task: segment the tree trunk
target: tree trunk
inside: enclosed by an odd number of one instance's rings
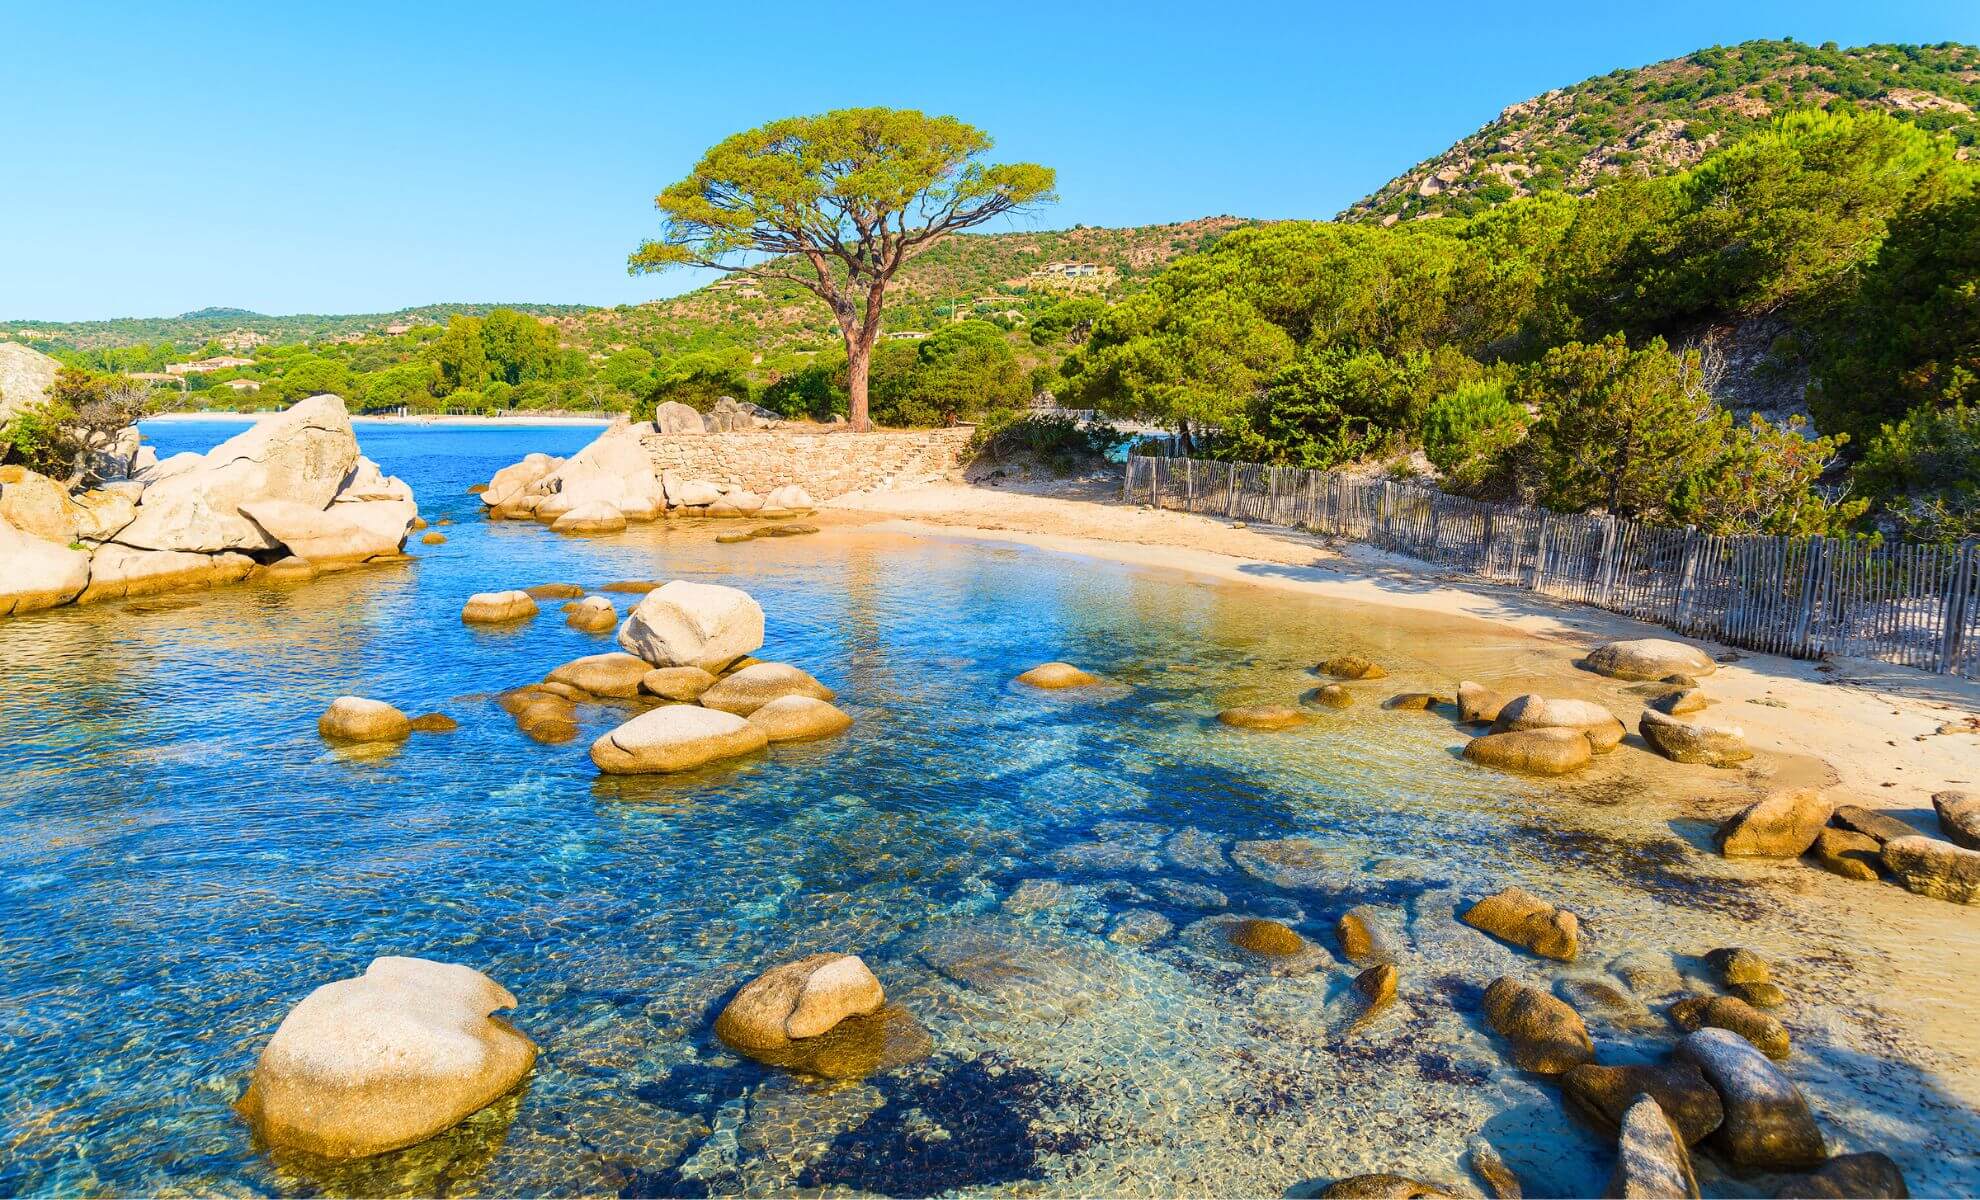
[[[868,409],[871,345],[861,345],[862,339],[854,335],[846,338],[848,358],[848,416],[850,428],[856,432],[866,432],[870,427]]]

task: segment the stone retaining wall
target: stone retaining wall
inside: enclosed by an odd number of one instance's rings
[[[856,491],[882,489],[945,474],[961,466],[973,430],[966,427],[925,431],[819,432],[776,429],[726,433],[648,434],[641,439],[657,474],[673,471],[683,479],[742,486],[761,495],[782,484],[797,483],[820,502]]]

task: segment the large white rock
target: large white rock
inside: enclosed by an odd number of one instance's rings
[[[61,365],[58,360],[23,344],[8,341],[0,343],[0,428],[4,428],[20,410],[43,400],[59,373]]]
[[[19,530],[8,521],[0,520],[0,597],[0,616],[28,612],[63,604],[81,594],[90,580],[90,554],[69,548],[68,544],[37,537]]]
[[[357,561],[400,552],[418,509],[411,500],[388,499],[333,503],[322,509],[282,500],[266,499],[241,504],[240,512],[291,553],[311,563]]]
[[[598,501],[613,506],[628,520],[652,520],[667,507],[664,489],[639,438],[636,426],[611,428],[578,452],[539,485],[547,494],[534,506],[533,513],[539,520],[553,521],[576,508]]]
[[[765,508],[799,511],[809,510],[815,508],[815,501],[803,487],[796,484],[786,484],[773,489],[765,498]]]
[[[661,434],[702,434],[707,429],[702,415],[690,406],[679,402],[669,401],[657,406],[653,422],[654,429]]]
[[[351,503],[375,501],[411,501],[415,498],[410,485],[396,477],[385,475],[375,462],[361,455],[349,474],[342,483],[334,499],[334,503]]]
[[[208,553],[141,550],[113,542],[98,546],[91,556],[88,586],[80,598],[84,603],[176,590],[207,587],[243,580],[255,567],[254,559],[236,552]]]
[[[278,500],[322,509],[328,506],[358,461],[357,441],[341,397],[321,394],[303,401],[212,449],[197,467],[149,484],[134,521],[119,533],[117,541],[140,548],[207,552],[276,549],[281,545],[260,525],[241,514],[240,505],[258,500]]]
[[[482,494],[482,503],[492,509],[508,509],[522,501],[525,493],[561,467],[564,460],[545,454],[532,452],[519,462],[497,471]]]
[[[156,457],[155,451],[151,451],[149,461],[145,461],[145,454],[150,448],[144,447],[140,449],[139,461],[135,463],[132,478],[148,487],[152,485],[196,469],[205,462],[205,456],[197,452],[185,451],[161,460]]]
[[[731,587],[675,580],[645,595],[620,628],[617,640],[622,647],[657,667],[696,666],[715,674],[735,660],[760,648],[764,640],[764,614],[759,604],[745,592]]]
[[[683,480],[669,472],[666,490],[668,502],[675,507],[686,506],[695,507],[711,505],[721,500],[723,493],[717,485],[703,480]]]
[[[681,703],[652,709],[597,739],[590,748],[590,757],[601,771],[613,774],[668,773],[687,770],[709,763],[763,749],[768,739],[764,730],[733,714]]]
[[[102,488],[84,492],[73,498],[77,511],[76,535],[79,539],[98,542],[107,541],[135,519],[138,485],[113,482]]]
[[[530,1039],[491,1013],[516,1006],[516,997],[487,976],[468,967],[413,958],[383,957],[373,960],[363,975],[322,985],[291,1009],[258,1059],[240,1108],[269,1143],[338,1159],[362,1157],[416,1144],[450,1127],[504,1094],[530,1071],[538,1049]]]
[[[1718,664],[1696,646],[1670,639],[1646,638],[1606,642],[1590,651],[1585,661],[1589,669],[1608,676],[1628,680],[1657,680],[1676,673],[1696,677],[1712,674]]]
[[[66,484],[18,465],[0,466],[0,519],[29,535],[65,544],[75,539],[84,515],[71,498]]]

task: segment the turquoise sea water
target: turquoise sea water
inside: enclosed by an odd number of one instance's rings
[[[466,487],[533,449],[570,453],[596,431],[362,428],[366,452],[411,483],[449,541],[403,566],[51,612],[0,623],[0,1064],[0,1193],[880,1193],[1278,1194],[1307,1180],[1388,1168],[1457,1180],[1465,1139],[1483,1131],[1527,1178],[1530,1194],[1592,1194],[1608,1175],[1608,1140],[1565,1115],[1551,1089],[1512,1070],[1477,1015],[1477,993],[1495,974],[1590,978],[1628,950],[1697,954],[1763,912],[1751,869],[1700,860],[1680,829],[1620,816],[1613,778],[1589,784],[1564,824],[1561,795],[1469,768],[1446,719],[1377,708],[1391,691],[1448,686],[1465,666],[1517,670],[1524,646],[1303,599],[995,545],[855,533],[716,546],[709,529],[660,524],[603,540],[560,538],[533,524],[487,523]],[[839,691],[852,732],[678,778],[599,779],[584,747],[626,713],[592,708],[577,742],[545,747],[522,737],[489,698],[611,641],[565,628],[553,605],[518,630],[472,630],[457,619],[468,593],[544,582],[676,577],[744,586],[768,613],[768,657],[802,665]],[[483,969],[520,998],[510,1018],[544,1048],[525,1088],[426,1146],[341,1168],[269,1155],[231,1111],[261,1045],[298,998],[386,953],[434,957]],[[777,962],[826,948],[858,952],[934,1036],[928,1060],[853,1084],[820,1084],[736,1058],[709,1033],[713,1014],[738,984]],[[1279,979],[1228,950],[1216,921],[1236,914],[1280,917],[1331,951],[1333,919],[1355,903],[1375,904],[1403,963],[1403,1002],[1367,1028],[1350,1031],[1349,965],[1328,954],[1314,973]],[[1886,1099],[1841,1032],[1808,1069],[1824,1112],[1924,1162],[1974,1129],[1970,1112]],[[1456,924],[1460,903],[1514,881],[1574,904],[1600,954],[1570,969],[1538,962]],[[1259,736],[1216,726],[1219,707],[1296,697],[1320,657],[1365,651],[1395,673],[1304,731]],[[376,759],[339,754],[316,737],[316,715],[344,692],[455,715],[462,727]],[[1044,696],[1009,684],[1023,668],[1057,657],[1113,680],[1098,696]],[[1607,1061],[1655,1057],[1670,1031],[1621,1022],[1595,1027]],[[233,428],[174,423],[149,431],[161,454],[209,446]],[[1835,930],[1780,922],[1781,946],[1815,955]],[[1956,1156],[1938,1178],[1972,1185]]]

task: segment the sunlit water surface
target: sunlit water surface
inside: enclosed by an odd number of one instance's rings
[[[1448,686],[1461,669],[1516,675],[1529,644],[1294,598],[1025,550],[854,533],[716,546],[708,529],[660,525],[605,539],[561,539],[532,524],[487,524],[466,488],[532,448],[567,454],[593,435],[587,429],[429,430],[363,427],[365,450],[412,485],[448,540],[402,566],[40,614],[0,624],[0,755],[0,1193],[936,1193],[1277,1194],[1311,1179],[1389,1168],[1460,1180],[1465,1139],[1483,1131],[1539,1194],[1594,1194],[1608,1175],[1607,1140],[1565,1116],[1552,1089],[1512,1070],[1477,1016],[1477,992],[1496,974],[1603,977],[1603,964],[1629,949],[1693,953],[1751,932],[1766,877],[1701,856],[1684,829],[1628,816],[1613,774],[1575,799],[1466,766],[1448,720],[1378,708],[1391,690]],[[554,607],[519,630],[473,630],[457,619],[469,592],[543,582],[655,577],[731,582],[755,594],[768,614],[768,656],[802,665],[834,687],[858,724],[845,736],[674,779],[600,780],[584,747],[625,713],[597,707],[577,742],[543,747],[519,735],[489,696],[611,642],[565,628]],[[269,1156],[231,1110],[259,1048],[293,1002],[385,953],[431,957],[481,968],[520,997],[512,1019],[544,1048],[527,1087],[426,1146],[342,1168]],[[710,1035],[711,1014],[738,984],[777,961],[824,948],[857,951],[934,1035],[930,1059],[856,1084],[820,1084],[736,1058]],[[1851,1032],[1871,1001],[1820,965],[1846,938],[1820,924],[1777,921],[1770,950],[1804,954],[1806,1072],[1824,1115],[1953,1189],[1971,1190],[1971,1113],[1931,1101],[1927,1072],[1877,1076]],[[1277,979],[1227,951],[1213,918],[1278,916],[1331,950],[1334,917],[1363,901],[1380,906],[1403,967],[1403,1002],[1370,1027],[1349,1031],[1348,964]],[[1573,968],[1539,962],[1458,925],[1463,901],[1519,881],[1580,910],[1594,950]],[[1218,707],[1297,696],[1318,657],[1367,651],[1395,673],[1304,731],[1262,736],[1217,727]],[[343,692],[455,715],[462,727],[373,760],[333,752],[314,733],[316,715]],[[1099,697],[1054,697],[1011,686],[1018,671],[1059,657],[1114,680]],[[1605,1061],[1666,1053],[1668,1028],[1594,1023]],[[151,430],[161,454],[206,447],[233,429],[180,423]],[[1174,926],[1146,946],[1107,936],[1131,909]],[[1317,838],[1326,853],[1286,866],[1284,849],[1239,842]]]

